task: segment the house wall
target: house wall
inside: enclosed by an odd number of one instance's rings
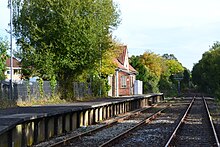
[[[21,80],[21,68],[19,67],[13,67],[12,70],[12,74],[13,82],[16,82]],[[7,70],[5,72],[6,77],[6,81],[10,80],[11,79],[10,75],[11,77],[10,72],[11,72],[10,67],[7,67]]]
[[[130,85],[131,80],[130,75],[126,74],[128,73],[123,72],[119,72],[119,77],[118,75],[119,81],[118,79],[119,85],[119,96],[131,95],[130,94],[130,87],[131,83]],[[121,78],[122,76],[126,76],[126,87],[124,87],[126,88],[122,87],[122,83],[120,82],[122,82]]]
[[[134,93],[134,82],[136,79],[136,75],[130,75],[124,72],[118,72],[118,96],[126,96],[133,95]],[[116,84],[117,84],[116,78],[116,74],[115,74],[110,77],[112,79],[107,79],[112,82],[108,84],[111,86],[111,90],[109,91],[108,96],[117,96],[117,91],[116,87],[117,88]],[[126,76],[126,85],[128,86],[124,87],[126,88],[122,87],[122,83],[121,76]]]

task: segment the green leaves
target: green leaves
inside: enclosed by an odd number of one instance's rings
[[[201,92],[204,92],[220,97],[219,93],[220,85],[219,86],[220,80],[220,43],[218,42],[216,42],[209,51],[205,52],[202,57],[202,58],[198,63],[194,65],[192,73],[192,79],[194,83],[195,84],[196,84]]]
[[[137,78],[138,80],[142,80],[144,83],[144,92],[157,92],[161,91],[164,92],[172,90],[176,90],[171,88],[175,86],[173,86],[175,82],[170,77],[175,74],[182,73],[184,70],[183,66],[178,61],[175,56],[171,54],[172,55],[165,54],[162,56],[157,55],[151,52],[146,52],[142,55],[138,56],[132,56],[130,59],[131,64],[138,72]]]
[[[4,72],[6,71],[6,60],[8,56],[7,57],[7,52],[9,49],[9,45],[7,40],[5,39],[4,41],[1,37],[0,40],[0,80],[6,79],[5,78]]]
[[[42,0],[23,0],[22,2],[19,0],[14,0],[14,34],[17,40],[17,43],[20,47],[23,67],[31,69],[32,74],[48,79],[54,75],[60,80],[67,80],[70,74],[72,76],[71,80],[76,80],[76,77],[85,71],[93,69],[100,59],[100,44],[102,47],[102,54],[105,54],[111,46],[111,41],[110,39],[111,31],[116,28],[119,23],[119,16],[118,11],[112,0]]]

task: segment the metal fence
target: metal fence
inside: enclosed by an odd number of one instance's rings
[[[6,98],[4,99],[12,99],[18,101],[31,101],[31,99],[39,99],[43,96],[44,98],[50,98],[52,95],[52,91],[51,86],[49,81],[44,81],[43,86],[43,95],[40,92],[40,86],[38,82],[34,82],[24,81],[18,84],[19,83],[15,83],[13,84],[12,95],[13,97],[11,98],[10,83],[11,82],[4,81],[0,81],[0,99]],[[93,93],[92,92],[91,83],[87,83],[75,82],[73,84],[73,93],[75,98],[80,99],[87,96],[92,96]],[[57,94],[58,84],[55,89],[55,94]]]

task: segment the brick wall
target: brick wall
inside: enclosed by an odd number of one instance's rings
[[[131,81],[130,77],[127,73],[123,72],[119,72],[118,76],[119,74],[119,96],[131,95],[130,94],[130,81]],[[120,82],[122,82],[121,77],[122,76],[126,76],[126,87],[122,87],[122,83]]]

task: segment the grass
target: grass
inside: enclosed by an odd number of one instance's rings
[[[2,98],[4,99],[0,99],[0,109],[3,109],[13,107],[17,107],[17,103],[16,102],[12,100],[6,99]]]
[[[69,103],[65,100],[63,100],[58,97],[60,96],[55,96],[51,97],[46,97],[38,99],[36,99],[32,98],[31,101],[18,101],[17,104],[18,106],[23,107],[27,106],[40,105],[45,105],[56,104],[60,104]]]

